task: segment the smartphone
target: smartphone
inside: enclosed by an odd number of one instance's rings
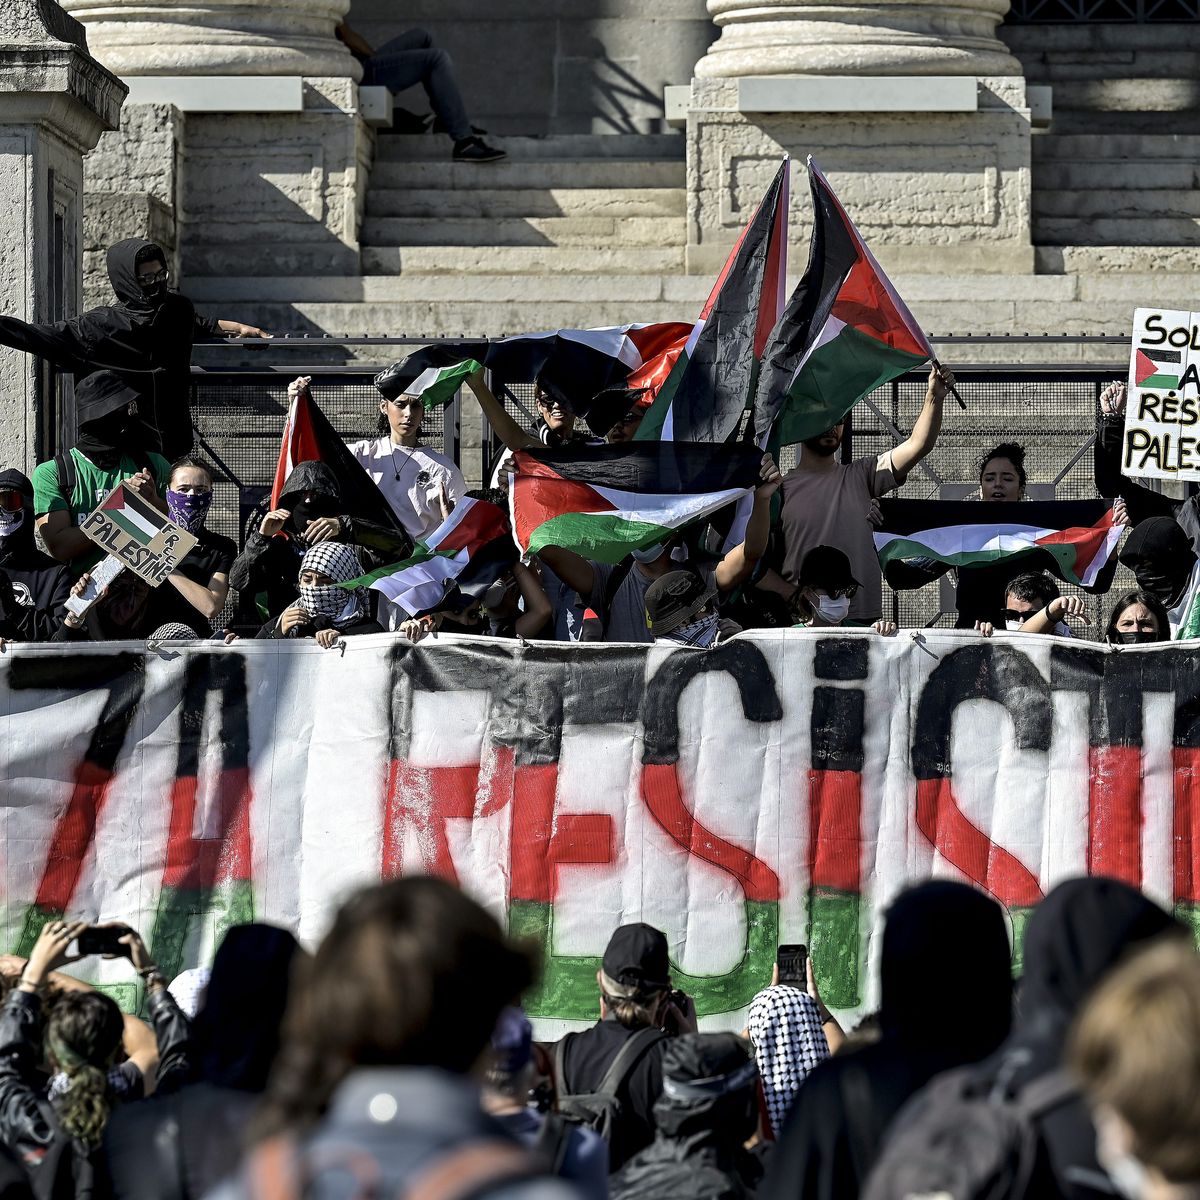
[[[119,939],[130,931],[127,926],[92,926],[81,931],[77,939],[78,953],[83,956],[100,955],[131,957],[131,949],[128,945],[120,943]]]
[[[777,951],[779,983],[803,988],[807,987],[807,962],[808,952],[805,944],[781,944]]]

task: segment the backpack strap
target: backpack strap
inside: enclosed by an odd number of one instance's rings
[[[576,1035],[569,1033],[563,1036],[554,1046],[553,1061],[554,1082],[556,1096],[568,1094],[565,1076],[565,1055],[567,1042]]]
[[[74,518],[74,510],[72,506],[72,499],[77,483],[77,473],[73,455],[68,451],[59,451],[54,458],[59,486],[59,490],[68,504],[68,509]]]
[[[1032,1122],[1079,1096],[1078,1083],[1063,1069],[1056,1069],[1040,1076],[1021,1088],[1015,1100],[1016,1106],[1023,1117]]]
[[[609,627],[612,607],[618,592],[630,573],[634,564],[634,560],[631,555],[627,555],[615,567],[609,576],[605,586],[602,598],[602,611],[600,615],[606,634]]]
[[[643,1027],[625,1042],[613,1060],[596,1090],[597,1094],[614,1096],[649,1048],[667,1036],[662,1030],[652,1027]]]
[[[525,1148],[520,1145],[496,1139],[473,1141],[446,1154],[437,1156],[427,1168],[419,1172],[403,1192],[404,1200],[466,1200],[470,1197],[483,1194],[504,1183],[537,1176],[541,1173]]]
[[[561,1175],[570,1143],[572,1130],[568,1122],[556,1113],[548,1112],[544,1114],[542,1126],[534,1143],[534,1151],[549,1164],[554,1175]]]

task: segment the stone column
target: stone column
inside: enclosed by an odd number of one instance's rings
[[[695,68],[688,114],[688,270],[703,274],[717,269],[786,151],[795,159],[791,231],[793,274],[802,269],[812,217],[802,166],[809,153],[818,161],[884,266],[901,273],[1028,273],[1033,265],[1030,223],[1030,110],[1020,64],[995,36],[1009,0],[922,0],[839,3],[811,0],[706,0],[721,33]]]
[[[52,321],[76,313],[81,291],[80,227],[82,211],[83,155],[94,147],[103,130],[115,128],[126,91],[121,82],[89,56],[83,28],[50,0],[4,0],[0,7],[0,213],[0,312],[34,322]],[[36,358],[0,347],[0,455],[5,465],[28,469],[47,452],[58,436],[54,378]]]
[[[167,0],[158,4],[139,0],[62,0],[63,7],[86,25],[93,54],[122,77],[142,75],[283,75],[315,77],[360,75],[358,64],[334,35],[334,29],[348,11],[350,0],[239,0],[228,2]]]

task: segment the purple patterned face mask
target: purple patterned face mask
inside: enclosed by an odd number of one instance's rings
[[[165,495],[171,520],[190,533],[197,533],[203,526],[212,501],[212,492],[194,493],[179,492],[168,488]]]

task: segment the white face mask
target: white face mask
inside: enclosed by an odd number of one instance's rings
[[[821,593],[818,597],[817,610],[822,619],[831,624],[840,624],[847,617],[850,607],[850,599],[844,596],[840,597],[831,597]]]
[[[1008,631],[1016,631],[1020,629],[1023,622],[1018,620],[1006,619],[1005,626]]]
[[[16,532],[24,523],[24,508],[14,512],[0,511],[0,538],[5,538]]]

